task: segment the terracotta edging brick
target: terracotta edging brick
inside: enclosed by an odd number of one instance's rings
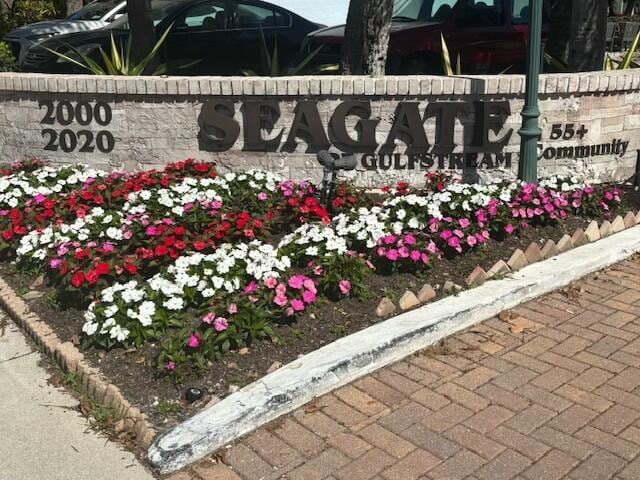
[[[585,230],[578,227],[572,235],[564,235],[557,243],[549,239],[541,249],[537,242],[532,242],[523,253],[521,248],[516,248],[507,262],[500,260],[486,271],[479,265],[466,277],[465,284],[469,289],[481,285],[496,275],[501,275],[511,273],[534,263],[545,260],[583,245],[595,242],[613,233],[611,223],[605,219],[600,227],[594,219]],[[433,288],[430,284],[425,284],[416,298],[414,292],[406,291],[400,301],[400,306],[403,311],[417,307],[438,299]],[[631,228],[640,223],[640,211],[636,214],[629,210],[623,218],[618,215],[614,221],[617,227],[624,229]],[[395,304],[387,297],[383,297],[376,310],[378,317],[385,317],[395,313]],[[456,294],[464,289],[460,286],[448,287],[444,284],[443,291],[444,295]],[[430,292],[423,296],[421,292]],[[407,298],[411,299],[408,303]]]
[[[56,334],[36,313],[31,311],[26,303],[9,285],[4,279],[0,278],[0,304],[14,321],[23,329],[42,351],[64,371],[75,374],[79,377],[87,396],[99,404],[112,408],[122,416],[124,421],[124,431],[134,435],[136,440],[141,447],[147,449],[157,433],[149,423],[146,416],[128,402],[117,387],[103,379],[98,370],[89,366],[81,352],[70,342],[62,342]]]

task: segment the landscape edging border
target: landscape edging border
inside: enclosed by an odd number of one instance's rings
[[[443,338],[488,319],[503,311],[565,286],[578,279],[623,260],[640,251],[640,226],[630,226],[627,229],[512,272],[507,278],[491,281],[477,287],[403,313],[331,343],[300,358],[247,386],[156,437],[148,451],[148,460],[163,473],[176,471],[200,459],[245,434],[307,403],[316,397],[338,388],[374,371],[428,347]],[[421,319],[428,312],[430,320]]]
[[[99,404],[114,409],[123,419],[122,431],[135,435],[136,442],[143,448],[148,448],[157,433],[148,421],[146,415],[132,405],[122,394],[118,387],[104,380],[97,369],[93,368],[84,360],[84,356],[72,342],[62,342],[55,332],[40,318],[4,279],[0,277],[0,304],[8,314],[28,335],[43,353],[60,367],[65,372],[76,374],[82,383],[84,393]]]

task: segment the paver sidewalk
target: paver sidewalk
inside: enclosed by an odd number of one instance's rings
[[[175,477],[182,479],[229,480],[233,479],[348,480],[386,479],[391,480],[429,479],[508,480],[602,479],[639,480],[640,472],[640,260],[630,260],[583,280],[564,292],[553,293],[452,337],[443,348],[425,351],[320,398],[313,403],[257,431],[224,452],[223,458],[232,470],[220,465],[202,464]]]
[[[46,371],[39,366],[40,354],[29,345],[18,328],[9,320],[0,339],[0,480],[152,480],[153,476],[139,464],[133,454],[125,451],[91,429],[85,419],[74,409],[78,403],[70,394],[48,385]],[[6,318],[5,314],[0,312],[0,320]]]

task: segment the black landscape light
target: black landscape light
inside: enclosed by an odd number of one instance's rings
[[[188,403],[193,403],[199,400],[203,397],[204,393],[200,388],[191,387],[186,390],[185,397]]]
[[[328,208],[331,203],[335,181],[335,176],[336,172],[342,170],[347,171],[355,169],[357,164],[356,157],[352,155],[340,157],[341,156],[336,157],[327,150],[322,150],[317,153],[317,160],[323,167],[323,178],[322,189],[320,199]]]

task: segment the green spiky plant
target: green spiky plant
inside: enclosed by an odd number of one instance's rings
[[[252,76],[261,75],[274,77],[283,76],[292,76],[300,74],[308,65],[311,61],[319,52],[324,45],[321,45],[311,52],[297,65],[283,69],[280,63],[277,40],[277,38],[274,39],[274,47],[272,52],[270,52],[262,29],[260,30],[261,40],[261,69],[259,73],[253,70],[243,70],[242,74],[246,76]],[[333,65],[319,67],[314,73],[322,73],[333,69]],[[335,71],[339,68],[335,65]]]
[[[126,43],[126,48],[123,44],[117,45],[113,36],[110,37],[111,50],[109,55],[99,46],[99,50],[104,67],[88,55],[81,52],[69,45],[65,45],[79,58],[77,59],[49,48],[45,47],[48,51],[58,56],[60,60],[74,64],[96,75],[137,76],[142,75],[150,63],[155,57],[171,29],[173,25],[172,23],[166,30],[148,54],[139,63],[134,63],[131,58],[131,37]],[[160,64],[151,75],[161,75],[167,73],[167,64]]]
[[[616,65],[615,62],[608,53],[605,56],[603,67],[603,70],[607,71],[616,70],[623,70],[633,68],[633,57],[637,50],[640,43],[640,32],[638,32],[628,50],[622,60]]]
[[[459,53],[457,56],[455,74],[452,67],[450,55],[448,46],[446,41],[443,35],[441,33],[442,56],[443,70],[446,76],[460,75],[462,74],[461,69],[461,62]]]

